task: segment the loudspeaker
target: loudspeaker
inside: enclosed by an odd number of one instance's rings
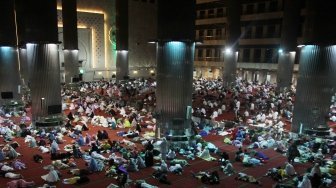
[[[1,98],[4,99],[13,99],[13,92],[1,92]]]

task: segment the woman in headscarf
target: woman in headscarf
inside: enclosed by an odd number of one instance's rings
[[[145,163],[147,167],[149,167],[153,166],[154,162],[154,159],[153,152],[149,150],[147,150],[145,154]]]
[[[90,145],[91,141],[91,136],[87,133],[86,132],[85,143],[88,145]]]
[[[99,148],[96,144],[97,143],[92,143],[91,146],[90,153],[89,151],[90,154],[95,151],[98,153],[100,153],[100,149]]]
[[[49,166],[45,169],[49,169],[49,173],[45,175],[41,176],[42,179],[49,183],[53,183],[56,182],[60,180],[58,173],[54,168],[54,167],[50,165],[51,166]]]
[[[87,169],[91,172],[98,172],[103,170],[104,166],[104,164],[98,160],[96,160],[96,159],[92,157],[90,160],[89,165],[89,169]]]
[[[146,165],[144,160],[139,154],[137,157],[137,164],[140,169],[146,168]]]
[[[37,147],[37,143],[35,138],[33,137],[32,136],[29,142],[29,147],[33,148]]]
[[[51,145],[51,154],[54,155],[52,154],[57,154],[57,153],[59,149],[59,147],[56,141],[54,140]]]
[[[320,168],[320,165],[317,163],[316,162],[312,169],[310,173],[311,178],[312,177],[316,174],[320,177],[322,176]]]
[[[171,150],[170,149],[167,155],[167,159],[166,157],[167,160],[171,160],[175,159],[176,155],[175,151]]]
[[[98,130],[97,136],[98,140],[103,140],[104,138],[103,132],[100,130]]]
[[[46,144],[46,140],[45,142],[44,138],[40,138],[40,140],[38,142],[38,146],[44,146],[45,148]]]
[[[4,151],[3,153],[3,149],[0,149],[0,161],[6,160],[5,159],[6,157]]]
[[[73,151],[73,154],[75,158],[81,158],[82,156],[82,154],[79,147],[78,146],[74,144],[72,147]]]
[[[102,135],[103,133],[103,139],[109,139],[109,136],[106,130],[103,130]]]
[[[300,153],[298,149],[296,144],[294,142],[288,149],[287,154],[288,162],[290,163],[294,163],[294,159],[297,157],[300,157]]]
[[[208,148],[206,146],[203,151],[199,154],[199,158],[201,158],[208,161],[212,160],[216,159],[215,158],[211,156]]]
[[[290,177],[290,176],[294,176],[296,173],[294,168],[293,165],[287,162],[286,161],[285,171],[286,175]]]
[[[300,181],[297,187],[300,188],[312,188],[311,182],[310,181],[308,175],[304,175],[302,181]]]
[[[231,162],[229,161],[227,161],[225,167],[224,166],[223,171],[226,175],[231,176],[233,173],[234,175],[235,170],[234,172],[234,168]]]
[[[168,172],[168,166],[164,160],[161,160],[160,171],[165,173]]]
[[[133,172],[139,171],[138,166],[136,160],[137,159],[131,158],[129,164],[128,168],[127,169],[128,171]]]
[[[84,146],[85,144],[84,138],[83,138],[82,134],[80,134],[77,140],[77,144],[80,146]]]
[[[16,151],[12,146],[8,145],[5,147],[7,147],[9,151],[8,150],[7,157],[10,159],[14,159],[18,157],[19,155],[20,157],[20,154],[16,152]]]

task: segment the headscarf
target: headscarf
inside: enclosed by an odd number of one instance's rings
[[[312,188],[311,183],[308,177],[308,175],[304,175],[303,178],[303,179],[300,183],[299,181],[298,188]]]
[[[56,141],[54,140],[51,145],[51,153],[56,153],[59,149],[59,147]]]

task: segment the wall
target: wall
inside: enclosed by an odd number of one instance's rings
[[[81,69],[84,71],[83,77],[86,82],[95,79],[99,79],[102,77],[110,79],[115,70],[116,59],[114,35],[115,27],[115,0],[101,0],[97,1],[93,0],[77,0],[77,15],[78,20],[79,54],[79,60],[83,61]],[[62,31],[62,23],[61,0],[58,0],[58,14],[59,36],[59,40],[62,41],[61,33]],[[61,62],[63,62],[63,53],[60,49]],[[61,78],[63,78],[63,73],[61,73]],[[61,44],[60,48],[63,49]]]
[[[157,38],[157,12],[156,1],[146,1],[146,2],[130,0],[129,3],[129,71],[130,77],[147,77],[154,73],[152,73],[151,70],[155,70],[156,64],[156,45],[148,42],[153,41]]]

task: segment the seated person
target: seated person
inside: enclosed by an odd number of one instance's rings
[[[191,172],[193,176],[194,177],[201,180],[202,183],[209,184],[219,184],[219,176],[217,172],[218,171],[215,171],[211,173],[201,171],[196,174],[192,172]]]
[[[241,172],[237,174],[239,175],[234,179],[239,180],[240,180],[251,183],[261,185],[261,184],[257,179],[252,176],[248,175],[244,173]]]
[[[132,130],[128,130],[128,132],[122,136],[124,137],[131,138],[138,137],[139,136],[139,132],[137,130],[133,131]]]

